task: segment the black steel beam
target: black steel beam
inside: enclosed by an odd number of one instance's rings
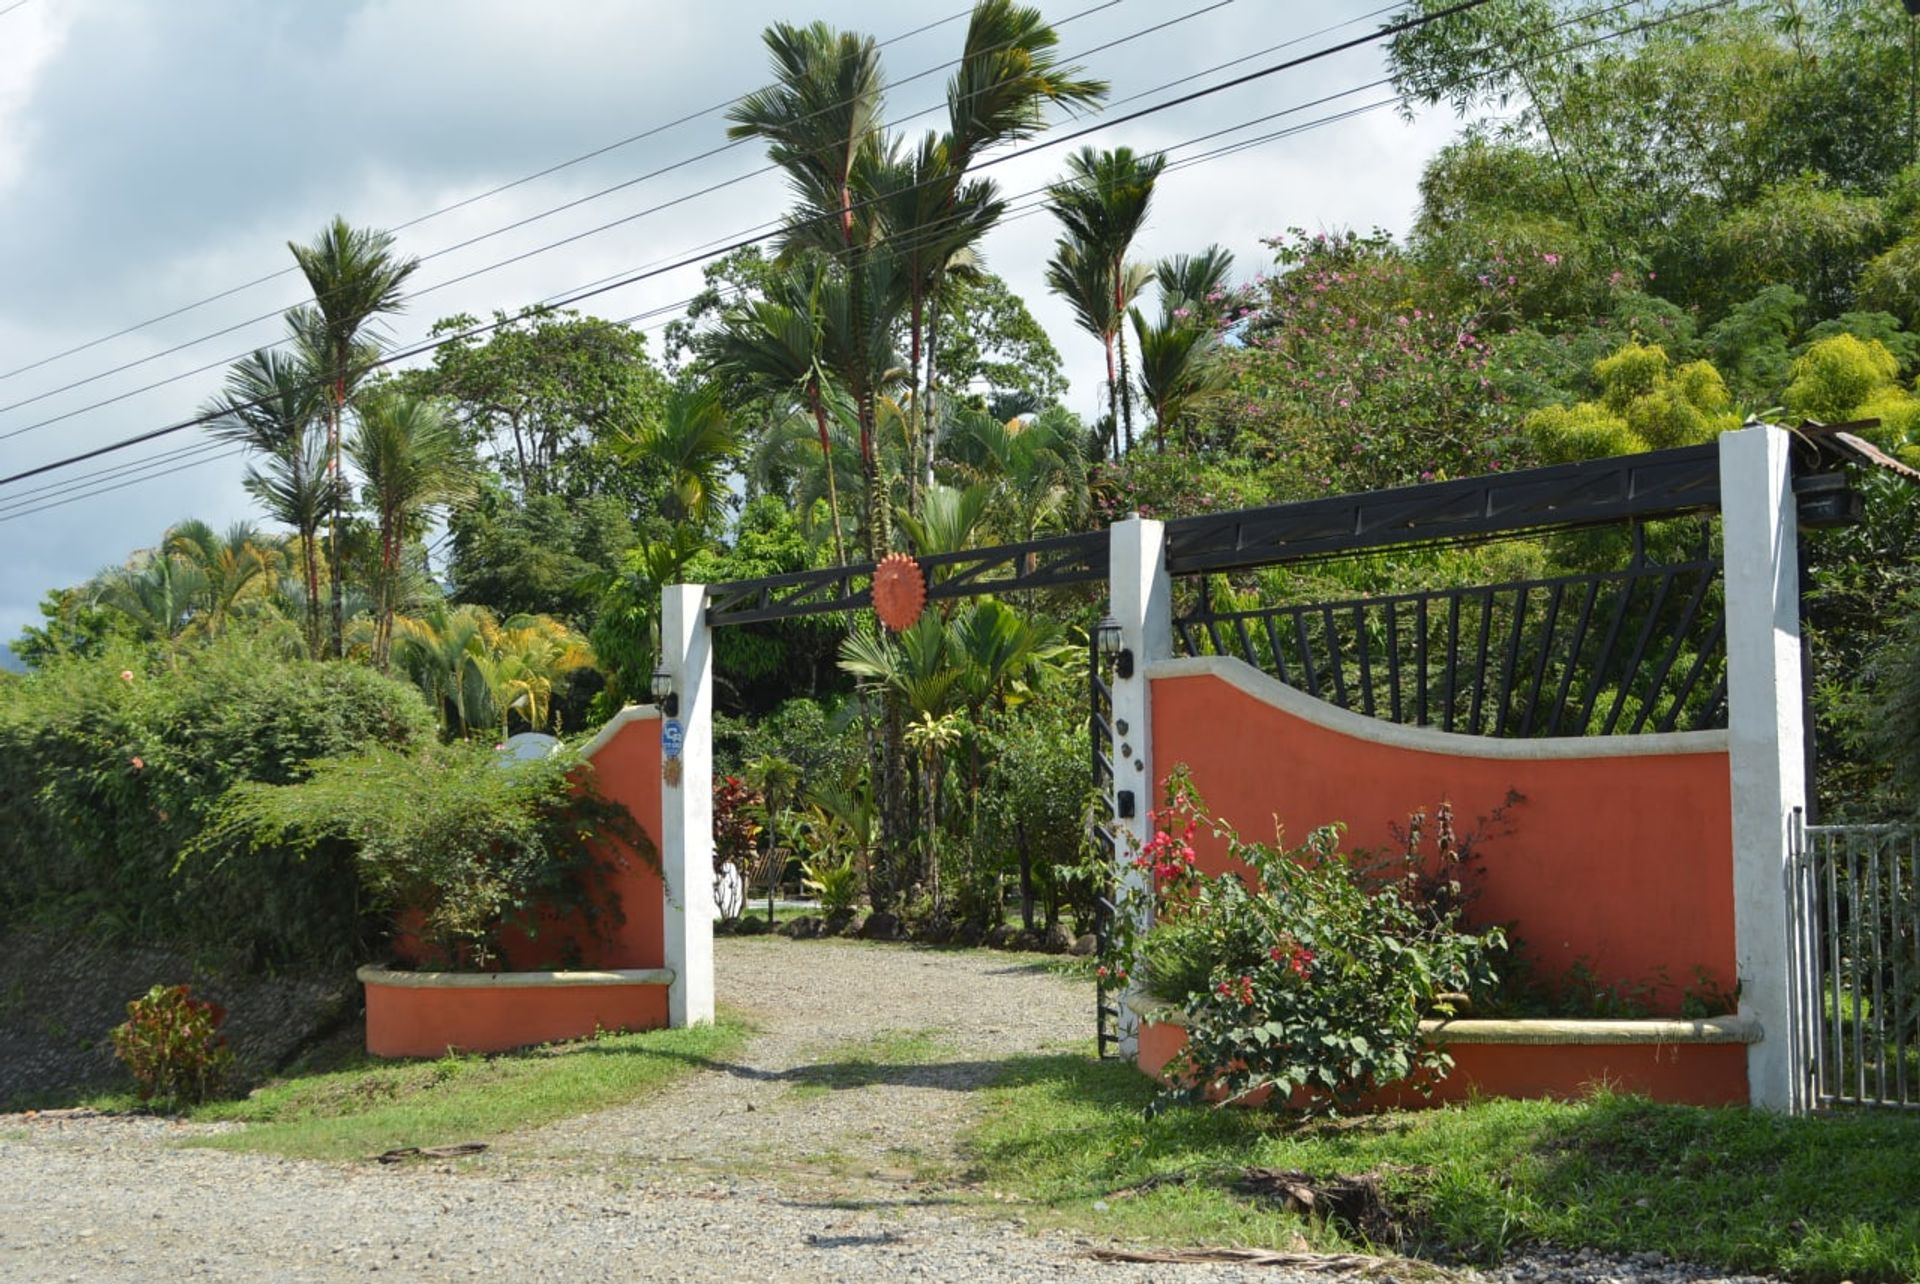
[[[1172,574],[1232,571],[1417,542],[1474,538],[1526,530],[1553,529],[1682,514],[1719,507],[1718,443],[1708,444],[1174,520],[1167,528],[1167,564]]]

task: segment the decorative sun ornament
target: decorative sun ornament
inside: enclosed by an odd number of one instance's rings
[[[925,578],[917,562],[904,553],[892,553],[878,563],[872,577],[872,599],[876,615],[882,624],[895,633],[903,632],[918,619],[926,605],[927,595]]]

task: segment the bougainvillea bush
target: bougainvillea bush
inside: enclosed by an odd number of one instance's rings
[[[1437,908],[1412,879],[1384,876],[1377,863],[1340,851],[1338,827],[1319,828],[1298,848],[1246,841],[1207,813],[1191,782],[1176,772],[1163,809],[1152,814],[1156,833],[1133,858],[1137,877],[1121,900],[1102,976],[1119,985],[1141,982],[1152,996],[1181,1009],[1189,1037],[1183,1057],[1168,1067],[1168,1085],[1156,1104],[1238,1101],[1266,1090],[1274,1106],[1326,1110],[1350,1106],[1371,1091],[1406,1080],[1422,1083],[1450,1068],[1450,1057],[1420,1039],[1421,1018],[1450,1011],[1448,996],[1490,986],[1505,939],[1498,928],[1477,934],[1460,928],[1457,907]],[[1225,840],[1233,868],[1209,875],[1196,865],[1194,840],[1203,831]],[[1142,898],[1152,896],[1153,926],[1138,931]]]

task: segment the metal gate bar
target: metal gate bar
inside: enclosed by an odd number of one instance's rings
[[[1920,831],[1894,824],[1803,824],[1797,816],[1794,831],[1794,940],[1800,953],[1797,996],[1804,1018],[1805,1052],[1815,1107],[1862,1106],[1920,1109],[1920,950]]]

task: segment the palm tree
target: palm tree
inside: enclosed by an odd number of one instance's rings
[[[399,311],[403,301],[402,286],[419,265],[416,258],[398,259],[392,252],[394,238],[386,232],[353,228],[338,215],[308,247],[290,242],[288,246],[315,296],[310,316],[294,319],[314,350],[315,364],[327,383],[328,398],[325,406],[328,469],[336,482],[332,496],[330,555],[335,564],[332,580],[332,648],[337,657],[344,649],[344,585],[337,564],[345,487],[340,482],[342,423],[352,390],[369,368],[365,345],[373,336],[368,326],[379,316]]]
[[[1099,103],[1110,89],[1106,81],[1081,76],[1081,68],[1061,66],[1056,53],[1058,34],[1038,9],[1004,0],[980,0],[971,14],[960,63],[947,87],[948,129],[941,148],[953,179],[946,189],[946,216],[957,234],[947,253],[935,257],[933,275],[928,287],[926,373],[923,384],[915,374],[915,386],[927,389],[923,419],[925,482],[931,485],[933,448],[938,436],[937,359],[942,286],[958,257],[954,249],[975,244],[987,227],[959,236],[969,222],[965,201],[999,204],[996,185],[989,181],[961,188],[957,180],[992,146],[1031,138],[1044,127],[1046,106],[1061,106],[1070,110]],[[997,208],[987,225],[1000,216]]]
[[[948,441],[949,468],[960,476],[990,485],[995,493],[990,512],[993,525],[1007,542],[1024,543],[1051,529],[1077,529],[1084,523],[1088,508],[1087,469],[1083,446],[1084,433],[1075,416],[1057,405],[1029,419],[1014,418],[1003,421],[986,412],[972,412],[961,419]]]
[[[274,576],[281,563],[281,553],[248,522],[235,523],[223,534],[214,531],[206,522],[194,518],[170,528],[163,541],[164,556],[182,561],[197,571],[204,585],[202,597],[196,605],[202,630],[208,637],[217,636],[236,607],[248,596],[263,597],[271,593]]]
[[[551,720],[553,695],[571,673],[592,666],[595,660],[588,641],[559,622],[543,615],[524,615],[512,617],[494,631],[483,626],[479,636],[487,651],[478,661],[498,715],[501,737],[506,738],[509,717],[517,712],[532,731],[545,730]]]
[[[364,478],[363,495],[375,518],[378,543],[373,660],[381,668],[387,667],[402,575],[402,556],[410,540],[417,538],[436,509],[471,498],[478,489],[473,463],[451,418],[437,402],[384,389],[360,403],[357,428],[345,450]]]
[[[846,566],[846,559],[829,421],[828,375],[823,363],[824,323],[819,296],[825,279],[824,265],[816,261],[788,266],[766,298],[755,300],[724,315],[714,345],[716,373],[778,403],[796,397],[812,419],[817,435],[832,522],[832,532],[837,564]]]
[[[742,444],[715,385],[710,384],[695,390],[675,389],[668,394],[661,416],[637,433],[623,438],[616,448],[628,461],[644,461],[661,467],[670,479],[670,489],[661,506],[669,520],[704,529],[716,514],[730,465],[739,455]]]
[[[1160,289],[1163,319],[1183,308],[1192,320],[1210,323],[1219,317],[1221,309],[1218,297],[1225,292],[1233,261],[1232,253],[1215,243],[1197,255],[1180,254],[1159,260],[1154,269],[1154,278]]]
[[[1116,364],[1116,345],[1121,338],[1124,310],[1116,304],[1117,297],[1136,298],[1149,279],[1146,268],[1136,264],[1123,265],[1124,278],[1117,289],[1105,258],[1066,238],[1060,239],[1044,273],[1048,287],[1067,302],[1081,328],[1101,342],[1105,355],[1109,406],[1105,436],[1115,458],[1122,452],[1118,434],[1121,421],[1122,382]]]
[[[1138,157],[1126,147],[1101,152],[1087,147],[1068,157],[1068,179],[1049,187],[1048,206],[1066,230],[1054,259],[1064,267],[1063,278],[1083,288],[1104,280],[1111,302],[1093,315],[1119,337],[1119,410],[1126,448],[1132,448],[1131,396],[1123,318],[1149,277],[1147,270],[1127,264],[1126,255],[1147,218],[1154,186],[1166,163],[1164,153]],[[1075,295],[1062,290],[1078,314],[1082,308]],[[1056,289],[1054,265],[1049,264],[1049,284]],[[1088,317],[1080,323],[1091,330]]]
[[[319,530],[334,506],[336,481],[326,462],[325,442],[316,431],[325,397],[312,367],[298,356],[261,348],[229,368],[223,393],[209,404],[208,411],[218,416],[207,425],[213,437],[245,445],[252,456],[243,484],[273,519],[295,530],[305,595],[305,632],[309,655],[320,655],[321,635],[319,564]]]
[[[1231,379],[1230,371],[1220,357],[1219,341],[1209,326],[1192,318],[1178,318],[1169,311],[1157,324],[1148,324],[1138,308],[1129,313],[1140,348],[1140,380],[1143,395],[1154,416],[1156,437],[1163,449],[1169,425],[1188,423],[1187,437],[1191,444],[1190,417],[1195,410],[1224,391]]]
[[[189,631],[197,621],[207,593],[206,575],[191,563],[160,552],[137,565],[111,570],[96,581],[95,602],[126,617],[141,636],[156,642],[171,643]]]

